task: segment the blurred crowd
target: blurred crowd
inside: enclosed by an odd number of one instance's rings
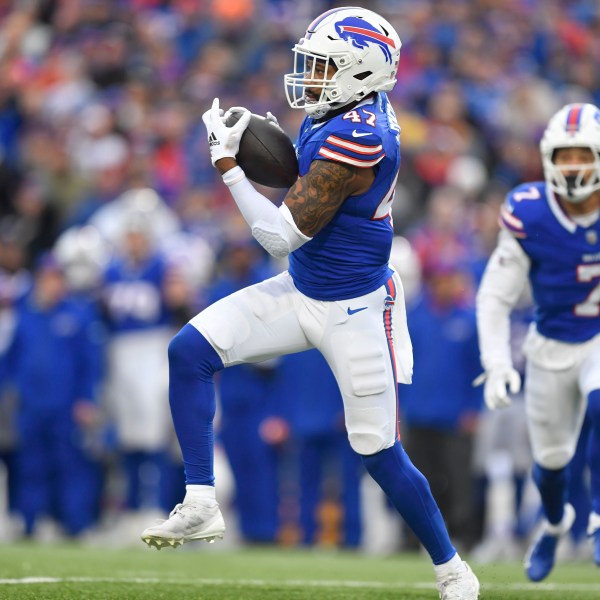
[[[6,494],[0,512],[13,515],[14,535],[39,536],[40,522],[51,517],[63,534],[78,537],[103,528],[110,517],[124,539],[126,522],[136,534],[147,524],[147,510],[164,515],[183,495],[182,467],[168,416],[166,358],[167,341],[190,317],[213,300],[282,269],[248,238],[248,230],[210,161],[201,115],[217,96],[224,107],[242,105],[257,113],[272,112],[293,139],[304,114],[287,107],[282,75],[292,70],[291,48],[314,16],[343,3],[323,0],[0,0],[0,348],[1,352],[0,449]],[[390,95],[402,129],[402,163],[393,214],[397,237],[392,258],[405,283],[415,355],[414,385],[400,389],[401,420],[408,452],[427,477],[457,542],[488,557],[486,540],[504,536],[503,550],[527,536],[537,509],[525,510],[530,459],[520,402],[500,418],[482,411],[481,390],[470,385],[480,371],[474,315],[474,292],[498,233],[497,212],[506,192],[519,182],[543,178],[537,144],[549,117],[567,101],[600,103],[600,8],[595,0],[375,0],[355,3],[383,14],[395,27],[403,42],[398,83]],[[341,402],[327,367],[319,356],[308,353],[265,365],[231,368],[219,379],[218,464],[222,479],[231,481],[231,514],[241,540],[250,543],[319,543],[382,550],[380,531],[390,531],[385,503],[374,496],[345,440]],[[411,547],[410,532],[400,532],[389,551]],[[524,332],[530,317],[526,298],[514,328]],[[275,202],[284,191],[261,188]],[[321,407],[318,420],[310,406]]]

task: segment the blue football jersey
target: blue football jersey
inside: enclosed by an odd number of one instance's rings
[[[350,110],[325,121],[319,121],[306,117],[301,127],[296,147],[298,156],[300,176],[305,176],[314,160],[327,160],[375,170],[375,181],[366,193],[347,198],[331,221],[311,240],[289,255],[289,271],[297,288],[307,296],[320,300],[331,301],[347,299],[364,295],[383,285],[390,277],[391,271],[388,263],[393,235],[391,211],[400,162],[400,130],[392,107],[384,93],[380,93]]]
[[[104,286],[105,308],[110,329],[112,333],[125,333],[164,326],[169,323],[169,312],[163,300],[162,288],[165,277],[166,266],[162,258],[156,255],[150,257],[138,265],[132,265],[126,260],[120,257],[115,258],[108,266],[104,277]]]
[[[501,224],[514,235],[531,261],[529,276],[536,308],[534,317],[538,331],[546,337],[570,343],[584,342],[600,332],[600,220],[587,227],[582,227],[569,217],[552,191],[542,181],[519,186],[511,191],[501,211]]]

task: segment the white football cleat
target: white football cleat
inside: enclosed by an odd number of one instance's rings
[[[168,519],[163,522],[145,529],[141,534],[141,538],[148,546],[157,548],[159,550],[164,546],[169,546],[175,548],[187,542],[201,540],[211,543],[216,539],[222,539],[225,531],[225,525],[218,503],[209,505],[196,501],[189,501],[183,504],[177,504],[170,514]]]
[[[467,563],[463,562],[465,569],[464,571],[451,573],[442,579],[438,581],[437,586],[439,593],[440,600],[477,600],[479,597],[480,584],[477,578]]]

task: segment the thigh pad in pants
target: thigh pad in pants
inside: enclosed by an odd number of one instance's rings
[[[288,273],[284,272],[274,277],[239,291],[216,302],[191,319],[190,323],[208,340],[219,355],[225,366],[250,362],[259,362],[293,352],[304,350],[310,347],[299,323],[296,308],[298,292],[295,288]]]

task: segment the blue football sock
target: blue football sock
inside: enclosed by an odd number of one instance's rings
[[[214,485],[213,462],[213,421],[216,409],[213,376],[216,371],[224,368],[221,359],[209,343],[193,326],[187,323],[171,341],[168,352],[169,362],[169,400],[173,422],[182,453],[187,484]]]
[[[592,509],[595,513],[600,514],[600,390],[593,390],[588,397],[588,414],[590,421],[590,428],[587,452],[587,456],[590,474],[590,479],[591,499]]]
[[[561,522],[563,515],[563,511],[567,498],[567,467],[555,470],[547,469],[536,463],[533,468],[533,479],[539,491],[545,516],[550,523],[555,525]]]
[[[384,491],[392,503],[431,556],[433,563],[437,565],[447,562],[456,552],[451,542],[441,513],[432,495],[428,482],[412,463],[400,443],[396,442],[393,446],[373,455],[361,457],[365,466],[369,473]]]

